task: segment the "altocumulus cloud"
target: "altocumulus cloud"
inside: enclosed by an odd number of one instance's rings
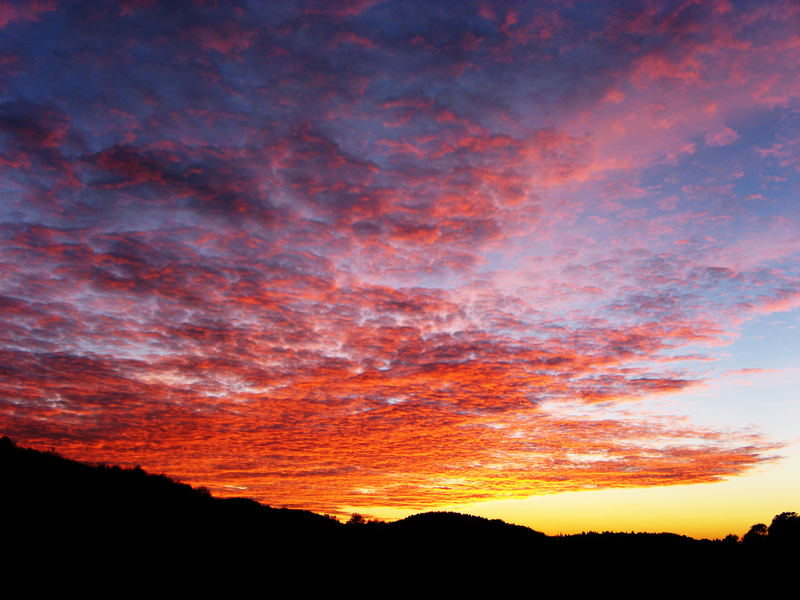
[[[796,169],[797,130],[751,126],[787,118],[796,102],[797,7],[789,3],[600,8],[594,3],[456,3],[447,10],[420,2],[323,3],[84,2],[0,4],[0,187],[0,354],[0,425],[23,443],[55,447],[72,457],[143,466],[227,493],[244,488],[261,501],[321,510],[360,505],[416,508],[567,490],[706,482],[739,474],[774,457],[778,444],[749,430],[713,429],[647,410],[648,400],[702,383],[707,359],[752,316],[795,306],[800,282],[796,254],[800,225],[787,197]],[[770,207],[744,200],[758,185]]]

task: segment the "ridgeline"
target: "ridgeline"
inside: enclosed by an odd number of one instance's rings
[[[272,508],[244,498],[214,498],[206,491],[137,469],[86,465],[51,453],[21,448],[4,436],[0,441],[0,508],[3,516],[2,575],[5,580],[45,594],[74,590],[91,597],[149,597],[257,595],[289,590],[294,596],[334,592],[359,597],[394,597],[497,593],[548,582],[588,588],[616,578],[629,584],[658,581],[669,587],[685,577],[714,589],[740,569],[768,569],[796,557],[800,541],[800,516],[782,512],[769,527],[757,523],[743,539],[703,540],[667,533],[596,533],[551,537],[522,526],[455,513],[421,513],[393,523],[368,522],[355,515],[347,524],[308,511]]]

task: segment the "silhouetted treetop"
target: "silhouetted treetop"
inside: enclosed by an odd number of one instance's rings
[[[742,538],[742,543],[750,545],[764,543],[768,534],[767,526],[763,523],[757,523],[752,525],[746,534]]]
[[[768,529],[768,535],[770,540],[777,543],[794,543],[800,545],[800,516],[795,512],[783,512],[774,517]]]

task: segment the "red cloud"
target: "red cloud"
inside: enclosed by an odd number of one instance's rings
[[[401,19],[382,22],[403,3],[290,3],[281,8],[216,3],[187,6],[180,19],[157,3],[142,0],[100,13],[93,3],[69,3],[69,27],[41,29],[34,19],[48,4],[0,11],[15,69],[3,74],[0,114],[0,427],[23,443],[57,448],[74,458],[142,465],[227,494],[241,490],[265,502],[332,511],[349,504],[423,507],[567,490],[703,482],[736,475],[771,460],[778,445],[763,437],[651,415],[648,400],[708,381],[716,345],[729,343],[752,314],[797,307],[797,220],[789,192],[797,161],[792,133],[759,131],[760,148],[747,148],[752,123],[792,118],[787,108],[797,92],[789,66],[797,45],[786,3],[748,12],[738,5],[645,6],[578,15],[578,8],[486,5],[454,16],[423,3]],[[764,183],[762,202],[740,201],[750,188]],[[724,144],[730,163],[707,163]]]

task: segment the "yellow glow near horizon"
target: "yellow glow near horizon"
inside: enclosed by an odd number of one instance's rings
[[[549,535],[578,533],[585,531],[626,531],[670,532],[698,538],[721,538],[731,533],[742,536],[753,523],[762,522],[768,524],[775,515],[785,511],[800,511],[800,442],[785,449],[786,458],[779,463],[745,476],[709,484],[680,485],[651,488],[634,488],[569,492],[534,497],[529,499],[491,502],[470,505],[442,507],[438,510],[456,511],[528,526]],[[419,511],[376,508],[352,511],[391,521]]]

